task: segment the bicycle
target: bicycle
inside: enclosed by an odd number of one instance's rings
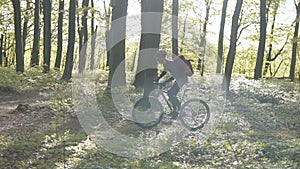
[[[171,103],[169,103],[166,95],[166,91],[163,90],[163,85],[160,83],[155,83],[158,87],[158,93],[151,95],[146,98],[142,98],[135,103],[132,115],[133,120],[136,124],[142,128],[146,129],[150,129],[154,127],[160,123],[164,115],[166,114],[170,115],[173,110]],[[193,98],[186,101],[183,99],[187,91],[192,89],[185,89],[181,98],[181,104],[182,104],[177,117],[183,125],[186,128],[191,131],[195,131],[204,127],[204,125],[208,123],[210,116],[210,111],[209,107],[206,102],[198,98]],[[169,108],[169,113],[163,110],[162,100],[166,103],[168,110]]]

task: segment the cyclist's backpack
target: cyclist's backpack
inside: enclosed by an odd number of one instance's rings
[[[190,60],[186,59],[183,55],[181,55],[177,57],[176,56],[174,60],[177,61],[175,60],[180,59],[185,63],[185,66],[184,70],[186,75],[188,76],[192,76],[194,72],[193,70],[192,63],[191,65],[192,60]]]

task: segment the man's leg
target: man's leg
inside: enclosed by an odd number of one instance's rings
[[[169,100],[172,102],[174,110],[178,109],[179,111],[180,107],[180,103],[176,96],[178,93],[180,89],[177,82],[175,81],[174,85],[169,89],[167,93],[169,97]]]

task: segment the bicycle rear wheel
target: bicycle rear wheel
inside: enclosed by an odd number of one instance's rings
[[[191,99],[184,103],[181,107],[179,118],[184,127],[186,127],[188,130],[195,131],[195,130],[203,128],[205,124],[209,121],[210,116],[210,112],[209,107],[207,104],[207,103],[200,99],[194,98],[196,99]]]
[[[151,128],[157,125],[161,120],[163,116],[163,108],[161,104],[157,98],[151,97],[147,97],[149,98],[143,98],[136,102],[136,103],[133,110],[132,115],[133,120],[136,124],[142,128],[147,129]]]

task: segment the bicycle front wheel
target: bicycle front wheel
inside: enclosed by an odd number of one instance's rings
[[[155,126],[161,121],[163,114],[163,109],[161,104],[157,98],[151,97],[147,97],[149,98],[143,98],[136,102],[135,106],[134,104],[134,109],[132,113],[132,117],[134,122],[139,126],[145,129],[147,129],[151,128]]]
[[[179,118],[184,127],[186,127],[188,130],[195,131],[195,130],[203,128],[205,124],[209,121],[210,116],[210,112],[209,107],[207,104],[207,103],[200,99],[194,98],[196,99],[191,99],[184,103],[181,107]]]

